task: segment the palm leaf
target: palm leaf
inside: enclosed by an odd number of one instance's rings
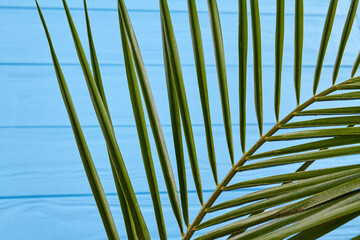
[[[284,239],[314,239],[325,235],[360,215],[360,164],[349,165],[338,160],[336,166],[325,168],[312,165],[324,163],[332,158],[341,159],[360,153],[360,113],[360,108],[352,101],[360,98],[360,77],[352,78],[316,94],[325,55],[333,24],[338,1],[331,0],[327,12],[314,75],[314,95],[299,106],[300,94],[303,40],[303,0],[295,0],[294,78],[297,107],[280,121],[281,78],[284,37],[284,1],[278,0],[277,5],[275,41],[275,87],[274,100],[276,123],[266,134],[262,133],[263,124],[261,38],[260,16],[258,0],[250,0],[254,64],[254,105],[261,138],[245,153],[246,121],[246,91],[247,45],[247,10],[246,1],[239,1],[239,88],[240,138],[243,155],[238,162],[234,163],[234,155],[229,97],[227,83],[224,45],[217,2],[213,0],[208,0],[208,5],[214,48],[227,146],[233,165],[222,181],[218,182],[207,85],[204,52],[195,0],[188,0],[189,19],[199,91],[203,115],[209,161],[216,187],[207,201],[203,203],[203,191],[189,110],[190,104],[187,100],[180,60],[169,8],[167,0],[160,0],[161,33],[167,90],[181,198],[181,209],[175,180],[159,118],[142,57],[124,0],[118,0],[118,11],[122,44],[130,96],[146,173],[154,208],[160,239],[166,239],[166,232],[155,171],[153,164],[141,95],[146,107],[172,209],[183,239],[190,239],[195,233],[198,239],[213,239],[227,236],[231,239]],[[87,60],[67,5],[63,0],[64,7],[76,49],[92,101],[106,144],[129,239],[151,239],[141,212],[116,140],[102,82],[85,1],[84,3],[92,70]],[[59,84],[73,129],[85,170],[109,239],[118,239],[115,225],[83,135],[43,17],[38,7],[48,40]],[[185,162],[181,127],[184,132],[195,188],[202,207],[190,225]],[[344,27],[333,72],[333,84],[337,77],[348,38],[354,21],[358,0],[352,0]],[[354,63],[351,75],[355,74],[360,62],[360,53]],[[340,100],[337,107],[321,107],[320,102],[331,104]],[[247,188],[251,192],[244,195],[234,191]],[[181,211],[188,230],[183,231]],[[227,194],[234,194],[229,198],[222,198]],[[259,176],[246,179],[241,176]],[[297,169],[294,173],[288,169]],[[307,170],[311,166],[316,169]]]
[[[176,91],[178,99],[180,110],[184,131],[190,162],[196,189],[200,203],[203,204],[202,188],[201,185],[200,175],[197,158],[194,140],[191,122],[186,94],[183,79],[181,68],[180,61],[175,38],[170,17],[168,6],[166,0],[160,0],[160,8],[161,22],[163,26],[165,38],[165,42],[167,46],[169,58],[174,79]]]
[[[118,0],[119,17],[121,17],[124,23],[125,31],[127,35],[137,74],[148,115],[150,124],[159,158],[168,194],[173,212],[181,231],[182,228],[182,224],[180,206],[178,194],[174,176],[163,133],[155,102],[150,85],[145,67],[137,41],[124,0]]]
[[[338,0],[331,0],[329,4],[327,15],[325,20],[323,32],[320,45],[319,50],[316,66],[314,76],[313,93],[315,96],[320,79],[321,72],[324,59],[327,47],[331,32],[335,16]]]
[[[72,128],[85,171],[96,203],[104,225],[107,235],[109,239],[119,239],[117,231],[103,188],[94,164],[81,127],[70,94],[68,87],[55,52],[49,32],[47,28],[46,23],[39,6],[36,0],[37,9],[46,34],[53,62],[54,67],[56,74],[59,86]]]
[[[223,116],[226,138],[231,161],[234,165],[234,155],[232,133],[231,117],[230,110],[230,106],[228,94],[227,78],[226,71],[225,57],[223,40],[220,19],[218,8],[216,0],[207,0],[210,20],[213,39],[214,48],[219,85],[221,101]]]
[[[246,136],[246,88],[247,62],[248,40],[248,31],[247,12],[247,8],[246,1],[239,1],[239,42],[239,101],[239,109],[240,131],[240,138],[242,150],[243,154],[245,152]]]
[[[195,59],[198,82],[202,108],[204,121],[209,161],[212,171],[215,183],[218,183],[215,152],[213,138],[211,123],[209,102],[208,97],[207,83],[206,76],[205,63],[201,35],[200,27],[197,13],[196,4],[194,0],[188,0],[189,17],[191,33],[193,42],[194,57]]]
[[[110,112],[108,108],[107,102],[103,86],[102,81],[99,65],[92,36],[89,18],[88,14],[86,1],[84,0],[84,6],[86,21],[90,53],[91,59],[91,63],[93,71],[94,78],[97,84],[98,89],[107,112],[110,117]],[[127,234],[130,238],[136,239],[136,233],[134,224],[133,220],[129,206],[126,201],[121,185],[115,171],[114,166],[112,163],[115,160],[110,160],[110,163],[115,184],[118,195],[119,200],[121,207],[126,228]],[[109,148],[108,151],[109,159],[112,157],[110,153]],[[113,131],[113,125],[112,129]],[[111,123],[111,118],[110,121]]]

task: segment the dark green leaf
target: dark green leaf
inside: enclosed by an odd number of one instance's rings
[[[157,180],[154,168],[150,146],[142,104],[139,87],[138,86],[137,79],[129,46],[127,36],[125,32],[124,25],[121,17],[119,17],[119,22],[121,33],[122,46],[125,65],[129,91],[136,125],[142,156],[145,170],[152,200],[160,239],[167,239],[163,214],[161,204]]]
[[[301,139],[312,138],[323,137],[344,136],[356,136],[360,135],[360,127],[355,127],[351,128],[338,128],[322,129],[310,130],[295,132],[288,133],[269,137],[266,138],[267,141],[275,141],[290,140]]]
[[[196,6],[195,0],[188,0],[189,18],[193,47],[195,61],[198,81],[199,90],[201,102],[204,121],[209,161],[212,171],[214,179],[216,184],[218,183],[216,161],[212,130],[211,123],[209,102],[206,75],[205,66],[205,62],[200,28]],[[230,126],[230,132],[231,130],[231,124]]]
[[[239,0],[239,27],[238,31],[239,37],[239,107],[240,135],[241,145],[243,154],[245,152],[246,136],[246,85],[247,63],[248,41],[248,27],[247,12],[247,8],[246,1]]]
[[[347,100],[360,99],[360,91],[355,91],[357,92],[349,92],[338,94],[333,94],[326,96],[315,97],[316,101],[325,101],[342,100]]]
[[[279,119],[280,104],[281,90],[281,77],[282,65],[283,55],[284,33],[284,22],[285,0],[277,0],[276,3],[276,22],[275,45],[275,89],[274,98],[275,112],[276,120],[278,123]],[[296,12],[298,11],[297,9]]]
[[[87,8],[86,1],[84,0],[84,6],[86,21],[88,37],[92,68],[94,77],[103,102],[108,114],[110,115],[101,78],[101,75],[97,57],[93,40],[91,30],[89,18]],[[124,195],[121,188],[121,185],[115,171],[114,167],[112,163],[115,160],[110,160],[113,177],[118,195],[119,200],[121,207],[128,238],[133,239],[137,239],[134,223],[131,214],[131,212],[127,203]],[[108,149],[109,158],[111,158],[111,155]],[[111,123],[111,117],[110,120]],[[112,128],[113,131],[113,125]]]
[[[297,154],[286,156],[274,158],[250,164],[239,168],[238,171],[243,171],[251,169],[255,169],[269,167],[294,163],[307,161],[316,160],[341,156],[351,155],[360,153],[360,146],[350,146],[352,147],[347,147],[331,149],[325,149],[320,151],[316,151]]]
[[[281,149],[261,153],[248,157],[248,160],[256,159],[281,155],[294,153],[303,152],[307,151],[332,147],[358,143],[360,142],[360,138],[358,137],[343,137],[339,138],[334,138],[323,140],[312,142],[296,145],[289,147]]]
[[[228,186],[223,189],[224,190],[233,190],[235,189],[251,187],[265,185],[290,182],[300,180],[311,178],[327,174],[330,174],[343,171],[347,171],[352,169],[356,169],[360,168],[360,165],[351,165],[349,166],[345,166],[332,168],[328,168],[308,171],[303,171],[286,174],[276,175],[268,177],[261,178],[245,181]]]
[[[82,46],[73,22],[66,2],[63,0],[64,9],[65,9],[68,21],[80,63],[82,67],[84,75],[95,111],[107,145],[111,155],[111,159],[122,188],[133,217],[134,223],[136,230],[138,238],[149,239],[150,237],[140,209],[132,186],[119,148],[113,131],[111,121],[103,102],[95,81],[93,77]]]
[[[190,224],[189,223],[187,186],[186,179],[186,173],[184,155],[182,138],[181,129],[180,115],[179,110],[179,104],[177,98],[175,86],[171,66],[169,60],[168,53],[166,45],[165,38],[163,31],[163,26],[161,27],[162,31],[163,51],[164,63],[165,67],[166,81],[169,103],[171,121],[173,136],[177,165],[178,174],[180,189],[181,202],[184,219],[186,225]]]
[[[354,76],[360,64],[360,50],[355,60],[352,68],[351,77],[355,77]]]
[[[324,58],[331,32],[338,2],[338,0],[332,0],[329,4],[328,10],[324,25],[322,37],[319,49],[318,57],[315,70],[314,77],[313,93],[315,96],[320,79],[321,72]]]
[[[303,21],[304,16],[303,9],[303,0],[295,0],[295,27],[294,48],[294,83],[297,102],[298,106],[300,101],[301,83],[301,74],[302,62],[303,40],[303,29],[304,29],[303,25],[304,19]]]
[[[254,71],[254,92],[256,113],[257,117],[260,134],[262,137],[263,119],[263,111],[262,88],[262,72],[261,49],[261,39],[260,18],[258,0],[250,0],[251,12],[252,29],[253,47]]]
[[[304,115],[308,116],[313,115],[345,115],[360,114],[360,107],[342,107],[338,108],[334,108],[322,109],[306,110],[301,112],[297,112],[294,114],[300,116]]]
[[[134,59],[134,63],[137,71],[138,78],[142,92],[142,94],[147,111],[151,128],[155,142],[164,178],[171,206],[180,229],[182,229],[182,224],[180,206],[178,194],[174,176],[166,145],[164,136],[157,111],[156,106],[150,85],[143,60],[141,54],[133,28],[125,5],[124,0],[118,0],[118,6],[123,20],[131,51]]]
[[[359,0],[352,0],[351,3],[343,30],[339,46],[337,55],[334,66],[332,78],[333,84],[335,84],[338,74],[340,67],[341,62],[345,48],[348,38],[350,34],[355,16],[356,13]]]
[[[360,124],[360,116],[348,116],[344,117],[340,117],[324,118],[309,120],[296,122],[285,124],[286,125],[281,125],[281,128],[298,128],[313,127],[330,126],[345,125],[349,125]]]
[[[59,86],[63,99],[69,118],[82,162],[96,203],[104,225],[107,235],[109,239],[119,239],[115,224],[103,189],[98,175],[89,150],[77,116],[67,85],[55,52],[45,21],[37,1],[36,0],[37,9],[43,25],[45,31],[49,46],[53,63],[57,78]]]
[[[197,193],[201,204],[203,204],[202,190],[199,169],[197,159],[195,146],[191,122],[185,90],[179,57],[175,37],[173,30],[168,7],[166,0],[161,0],[160,5],[161,21],[163,25],[165,36],[165,41],[167,45],[168,52],[174,79],[178,99],[185,137],[187,145],[190,162],[194,180]]]
[[[227,80],[226,71],[225,56],[223,42],[222,32],[221,27],[220,18],[217,5],[216,0],[208,0],[209,15],[210,19],[212,33],[217,70],[221,101],[225,131],[228,148],[232,164],[234,164],[234,152],[233,147],[232,128],[231,121],[230,106],[229,102]]]

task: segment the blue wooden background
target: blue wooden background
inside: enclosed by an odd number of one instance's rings
[[[106,236],[81,163],[65,108],[57,84],[45,36],[33,1],[25,0],[8,1],[0,0],[0,213],[0,239],[102,239]],[[104,85],[119,144],[146,220],[149,224],[151,234],[155,240],[157,235],[150,197],[143,169],[139,145],[125,76],[115,0],[87,0],[94,39],[103,76]],[[87,140],[114,215],[121,237],[125,239],[125,231],[107,157],[105,144],[92,106],[77,58],[61,1],[39,0],[60,62],[66,78]],[[127,5],[145,62],[175,172],[176,168],[172,139],[163,64],[158,0],[126,0]],[[201,176],[206,199],[215,187],[208,162],[200,100],[198,90],[185,0],[170,0],[169,4],[181,59],[200,167]],[[230,167],[223,126],[217,79],[206,0],[197,0],[205,54],[210,102],[219,178],[224,177]],[[238,122],[237,1],[233,0],[218,0],[224,40],[236,159],[241,156]],[[304,44],[302,78],[302,102],[312,95],[312,84],[314,68],[329,0],[304,0]],[[263,57],[264,119],[265,131],[275,123],[273,107],[274,69],[275,0],[260,0]],[[293,81],[294,0],[286,1],[284,57],[281,116],[295,108]],[[325,58],[319,89],[330,87],[332,70],[350,0],[339,0],[334,26]],[[343,59],[338,81],[350,78],[351,67],[360,47],[359,14],[355,21]],[[172,214],[153,141],[152,148],[169,238],[178,239],[178,228]],[[248,51],[248,130],[247,147],[251,146],[259,137],[253,105],[252,51]],[[87,44],[85,21],[82,0],[69,0],[68,4],[86,50]],[[347,239],[356,235],[359,220],[351,222],[326,238]],[[190,167],[187,162],[190,212],[192,219],[200,208],[190,174]],[[249,25],[249,49],[252,49],[251,30]],[[330,160],[325,163],[335,165],[337,160]],[[349,157],[344,160],[350,162],[353,158]]]

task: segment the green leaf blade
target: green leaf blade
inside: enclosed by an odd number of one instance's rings
[[[209,104],[207,83],[206,76],[205,62],[199,22],[196,6],[195,0],[187,0],[190,26],[192,39],[194,55],[197,74],[198,83],[202,109],[205,128],[207,146],[209,161],[212,171],[214,180],[217,185],[218,183],[217,170],[216,163],[215,150],[212,131],[210,113],[210,108]]]
[[[121,32],[122,40],[123,53],[126,70],[129,91],[134,115],[143,161],[152,200],[160,239],[167,239],[166,231],[160,198],[156,175],[155,173],[149,141],[142,104],[140,93],[137,81],[136,75],[130,50],[127,37],[125,31],[123,24],[122,18],[119,18],[119,23]]]
[[[281,88],[281,80],[282,62],[283,58],[284,36],[284,23],[285,5],[285,1],[283,0],[277,0],[276,3],[276,22],[275,45],[275,83],[274,104],[276,120],[278,123],[279,119],[280,106]]]
[[[45,31],[49,46],[53,62],[54,67],[58,81],[59,86],[68,115],[70,120],[74,135],[85,171],[96,203],[104,225],[107,235],[109,239],[119,239],[115,224],[103,189],[89,150],[78,119],[68,88],[59,63],[52,43],[51,38],[46,25],[43,15],[36,0],[37,9],[43,25]]]
[[[332,0],[329,4],[328,10],[324,25],[322,37],[320,45],[319,50],[314,76],[313,93],[315,96],[320,79],[321,72],[325,54],[330,36],[335,16],[338,0]]]
[[[238,43],[239,47],[239,111],[240,133],[240,137],[242,152],[245,153],[246,137],[246,93],[247,63],[248,41],[248,29],[247,10],[247,6],[246,1],[239,1],[239,27],[238,31],[239,37]]]
[[[202,188],[201,185],[200,175],[197,158],[192,128],[188,105],[186,95],[182,74],[180,61],[175,38],[173,30],[169,11],[168,6],[166,0],[160,0],[160,9],[163,27],[164,27],[165,38],[167,46],[169,53],[169,57],[173,71],[174,80],[179,103],[180,110],[187,147],[192,171],[195,185],[198,197],[201,204],[203,204]]]
[[[164,60],[166,80],[168,95],[170,113],[172,130],[173,134],[174,145],[176,157],[180,191],[181,202],[183,215],[186,226],[189,224],[188,202],[186,174],[184,155],[182,138],[181,127],[181,123],[179,109],[179,105],[176,93],[175,85],[173,77],[173,73],[171,67],[169,59],[168,52],[166,45],[163,27],[162,28],[163,54]]]
[[[297,102],[298,106],[300,102],[301,82],[301,74],[302,62],[303,40],[303,32],[304,28],[303,24],[304,22],[303,17],[304,19],[303,6],[303,0],[295,0],[295,26],[294,47],[294,82],[296,97]]]
[[[172,209],[181,231],[182,228],[181,213],[178,193],[174,176],[162,129],[155,102],[150,85],[141,53],[130,19],[124,0],[118,0],[119,16],[120,14],[124,22],[126,32],[130,45],[130,49],[132,53],[139,81],[148,115],[160,162]]]
[[[70,29],[73,37],[74,43],[84,75],[95,111],[107,145],[113,160],[112,164],[113,164],[117,175],[120,180],[120,183],[132,214],[137,234],[139,238],[150,239],[149,233],[146,224],[144,220],[139,206],[129,177],[119,148],[113,131],[111,121],[103,102],[95,81],[93,77],[83,49],[68,8],[65,0],[63,0],[63,3]]]
[[[359,67],[360,63],[360,50],[355,60],[352,68],[351,77],[355,77],[354,76],[356,72]]]
[[[258,0],[250,0],[251,12],[252,31],[253,41],[253,47],[254,69],[254,89],[255,105],[256,113],[259,129],[260,134],[262,137],[263,121],[263,110],[262,87],[262,72],[261,49],[261,39],[260,18]]]
[[[332,80],[333,84],[335,84],[338,74],[340,67],[341,62],[344,52],[348,38],[350,34],[355,17],[356,12],[359,0],[352,0],[344,26],[339,46],[333,70]]]
[[[230,155],[231,163],[234,164],[234,155],[233,144],[232,129],[230,109],[226,71],[225,55],[223,41],[220,19],[218,8],[216,0],[207,0],[208,5],[210,21],[212,33],[213,41],[215,56],[218,78],[220,93],[223,118],[228,149]]]

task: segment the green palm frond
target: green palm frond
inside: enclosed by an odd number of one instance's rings
[[[141,151],[160,239],[167,239],[167,231],[158,186],[160,177],[156,176],[150,142],[154,141],[173,214],[179,228],[179,238],[213,239],[225,237],[235,239],[316,239],[342,226],[360,215],[360,164],[343,161],[348,156],[360,154],[360,109],[354,101],[360,99],[360,77],[353,78],[360,64],[360,53],[356,58],[351,74],[351,79],[335,85],[358,5],[358,0],[351,1],[338,49],[333,71],[332,86],[316,95],[322,67],[333,25],[338,1],[330,0],[321,40],[314,76],[313,96],[300,105],[300,96],[302,57],[304,32],[304,4],[302,0],[295,0],[294,63],[294,82],[297,107],[280,121],[282,63],[284,47],[285,1],[276,0],[274,103],[274,111],[277,122],[267,133],[263,134],[263,110],[261,26],[258,0],[250,0],[250,10],[253,46],[254,82],[254,108],[261,138],[250,148],[246,150],[246,95],[248,35],[247,1],[239,1],[238,35],[239,57],[239,105],[240,147],[234,147],[233,140],[224,46],[217,0],[207,0],[212,35],[226,142],[232,165],[225,177],[219,182],[212,129],[204,52],[198,14],[195,0],[187,0],[191,36],[205,133],[208,161],[216,187],[208,199],[204,201],[197,153],[190,112],[191,105],[187,99],[180,58],[167,0],[159,0],[164,67],[174,148],[175,152],[179,192],[145,66],[132,24],[124,0],[117,0],[120,32],[128,86]],[[116,139],[103,85],[85,0],[84,7],[91,62],[89,64],[65,0],[62,0],[75,47],[89,92],[106,144],[128,239],[150,239],[148,228],[141,211]],[[119,238],[108,204],[84,137],[44,19],[37,4],[39,13],[48,41],[58,82],[69,117],[82,161],[109,240]],[[188,196],[188,186],[183,139],[183,132],[195,188],[201,207],[194,218],[190,219]],[[150,123],[153,139],[149,137],[145,121],[147,115]],[[331,167],[321,164],[333,158],[339,161]],[[242,150],[243,155],[237,162],[234,158],[235,152]],[[247,194],[238,191],[246,189]],[[315,163],[320,163],[320,167],[315,167]]]

